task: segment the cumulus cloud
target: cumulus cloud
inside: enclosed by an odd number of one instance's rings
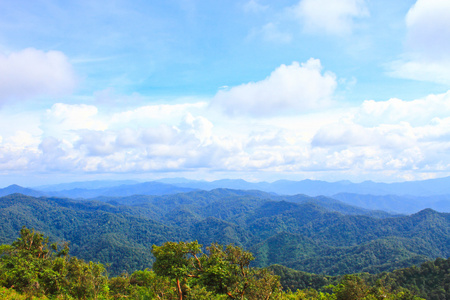
[[[56,103],[49,109],[47,109],[43,117],[41,128],[48,135],[59,136],[65,133],[83,129],[92,130],[105,130],[107,127],[106,123],[100,120],[98,116],[98,107],[91,105],[79,104],[71,105],[73,104]]]
[[[38,171],[63,172],[68,173],[72,172],[76,172],[80,170],[82,165],[82,158],[70,142],[66,140],[62,140],[54,137],[46,137],[42,139],[42,140],[38,148],[40,154],[39,157],[39,164],[37,167]]]
[[[42,172],[90,172],[94,173],[185,172],[203,170],[207,172],[253,172],[285,174],[303,174],[311,178],[315,174],[338,174],[342,177],[361,179],[364,173],[371,179],[390,175],[394,179],[406,178],[418,179],[422,176],[436,176],[437,172],[450,172],[450,92],[409,101],[394,98],[383,101],[368,100],[350,109],[330,109],[326,112],[316,112],[302,116],[294,115],[270,118],[232,118],[224,114],[210,115],[215,112],[204,107],[202,112],[178,107],[143,107],[121,112],[121,116],[152,116],[155,111],[176,112],[174,117],[147,123],[143,121],[136,128],[132,117],[119,122],[100,109],[89,105],[57,104],[45,112],[37,125],[42,131],[17,130],[12,133],[2,134],[0,145],[0,171],[28,170]]]
[[[297,111],[307,111],[313,109],[325,107],[331,103],[333,94],[337,85],[336,77],[333,73],[329,72],[322,73],[322,68],[320,60],[311,58],[305,63],[294,62],[290,65],[282,65],[275,70],[266,79],[256,82],[252,82],[231,88],[228,90],[222,90],[217,93],[212,101],[212,105],[221,107],[229,114],[245,114],[257,116],[264,116],[275,115],[282,112]]]
[[[43,95],[59,95],[67,93],[73,90],[76,83],[76,79],[71,65],[64,54],[58,51],[51,51],[45,52],[31,48],[29,48],[18,52],[14,52],[7,55],[0,54],[0,102],[4,102],[9,100],[30,98]]]
[[[351,124],[339,123],[335,123],[323,127],[318,130],[313,138],[311,143],[313,147],[314,146],[324,147],[331,146],[359,146],[368,145],[374,142],[373,135],[370,131],[363,127],[358,124],[350,123]]]
[[[0,170],[23,170],[36,167],[36,163],[38,162],[39,152],[37,148],[40,142],[40,137],[25,131],[19,130],[13,134],[5,138],[3,138],[0,144]]]
[[[196,137],[202,145],[207,145],[211,143],[213,124],[209,120],[205,118],[200,116],[195,118],[192,114],[188,113],[185,117],[180,127],[187,135],[191,135]]]
[[[450,158],[446,152],[450,145],[450,120],[448,116],[450,112],[450,91],[444,94],[434,95],[412,101],[406,101],[399,99],[390,99],[386,101],[365,101],[353,114],[351,118],[346,117],[339,122],[332,123],[325,125],[317,131],[311,142],[312,152],[320,154],[328,164],[333,162],[333,166],[357,170],[373,171],[378,170],[399,172],[404,175],[418,171],[425,174],[432,172],[450,171],[449,165],[442,164]]]
[[[407,122],[415,126],[423,126],[439,118],[447,118],[450,114],[450,91],[442,94],[433,94],[423,98],[410,101],[405,101],[400,99],[394,98],[384,101],[365,100],[359,108],[355,118],[357,122],[366,126],[373,126],[380,123],[380,119],[383,124],[396,124],[400,122]]]
[[[226,137],[220,138],[214,135],[212,122],[203,116],[198,116],[186,111],[186,107],[190,107],[194,112],[199,105],[163,105],[147,106],[123,112],[107,117],[94,106],[90,105],[73,105],[58,103],[47,110],[41,119],[42,137],[41,142],[34,145],[35,152],[40,154],[38,160],[43,170],[49,171],[68,170],[84,172],[133,172],[179,170],[206,167],[217,166],[236,149],[236,144],[229,141]],[[140,126],[135,126],[136,119],[141,118]],[[121,122],[117,119],[118,115],[123,116]],[[144,122],[146,118],[154,119],[149,122]]]
[[[405,52],[402,58],[391,63],[390,66],[390,74],[394,76],[399,77],[417,80],[435,82],[445,84],[450,84],[450,2],[446,0],[418,0],[410,9],[407,14],[405,20],[407,29],[406,46]]]
[[[194,103],[170,104],[159,104],[142,106],[134,109],[113,114],[110,118],[110,126],[117,127],[123,126],[125,124],[132,124],[132,126],[138,128],[152,126],[162,123],[173,122],[173,121],[177,122],[189,112],[194,112],[201,111],[209,105],[205,102],[196,102]]]
[[[323,33],[333,35],[343,35],[351,33],[353,29],[355,19],[360,18],[367,17],[369,13],[364,0],[301,0],[297,5],[292,8],[295,15],[303,25],[304,31],[308,33]]]
[[[408,31],[407,36],[407,45],[413,50],[424,54],[425,56],[439,60],[444,57],[449,59],[450,55],[450,2],[446,0],[418,0],[410,9],[406,16],[406,23]]]
[[[100,131],[88,130],[82,130],[78,132],[79,139],[78,139],[75,144],[76,147],[85,150],[88,156],[106,156],[112,154],[117,150],[114,146],[114,143],[116,138],[113,134]]]

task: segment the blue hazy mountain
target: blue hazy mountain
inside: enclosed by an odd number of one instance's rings
[[[258,190],[275,195],[306,195],[315,197],[320,195],[337,199],[345,203],[367,209],[387,211],[397,213],[410,214],[426,208],[430,208],[442,212],[450,212],[450,177],[419,181],[392,183],[380,183],[369,181],[354,183],[347,181],[330,182],[315,180],[305,180],[299,181],[281,180],[273,182],[250,182],[240,179],[225,179],[213,181],[200,181],[181,178],[171,178],[141,183],[132,180],[122,181],[97,181],[77,182],[43,186],[32,189],[25,188],[14,185],[0,190],[2,196],[15,193],[38,197],[42,195],[73,198],[121,197],[135,195],[159,195],[183,193],[195,190],[204,190],[209,191],[219,188],[223,188],[239,190]]]
[[[92,181],[83,181],[75,182],[63,183],[48,185],[33,187],[37,190],[42,191],[52,191],[50,192],[77,189],[93,189],[110,188],[119,186],[124,185],[130,185],[139,183],[138,181],[132,180],[94,180]]]
[[[348,204],[371,210],[381,210],[395,213],[410,214],[428,208],[442,212],[450,212],[450,195],[422,196],[415,196],[383,195],[369,195],[346,193],[339,193],[331,197]]]
[[[171,179],[170,183],[177,186],[197,189],[210,190],[217,188],[224,188],[250,190],[258,190],[286,195],[305,194],[311,196],[317,196],[319,195],[330,196],[341,193],[365,194],[376,195],[400,195],[429,196],[450,194],[450,177],[442,178],[417,181],[410,181],[394,183],[381,183],[370,181],[366,181],[359,183],[355,183],[345,180],[346,181],[329,182],[317,180],[304,180],[300,181],[280,180],[271,183],[265,182],[250,182],[240,179],[226,179],[213,181],[209,182],[205,181],[197,181],[182,179]],[[168,182],[169,179],[157,180],[163,182]]]
[[[168,184],[157,182],[143,182],[145,183],[129,184],[125,184],[116,186],[93,189],[86,189],[78,188],[53,192],[48,191],[47,194],[51,196],[74,198],[94,198],[102,196],[109,197],[122,197],[136,195],[162,195],[182,193],[188,192],[194,190],[194,189],[187,187],[180,187]]]
[[[195,190],[191,188],[180,187],[168,184],[157,182],[151,182],[128,184],[119,184],[123,182],[111,182],[113,181],[107,183],[103,182],[99,184],[99,182],[88,182],[76,183],[42,187],[41,190],[26,188],[16,185],[12,185],[2,189],[0,189],[0,197],[17,193],[35,197],[48,196],[68,198],[82,198],[86,199],[99,197],[103,196],[108,197],[123,197],[135,195],[166,195],[189,192]],[[71,189],[61,189],[64,187],[76,187]],[[102,185],[106,187],[97,188],[93,188]],[[82,188],[78,186],[90,187],[92,188]]]
[[[46,194],[45,193],[35,190],[27,188],[22,187],[14,184],[7,187],[0,189],[0,197],[2,197],[8,195],[17,193],[29,196],[38,197],[43,196]]]
[[[164,190],[171,191],[175,187],[187,189],[182,191],[201,189],[202,190],[211,190],[219,188],[237,189],[244,190],[256,190],[283,195],[292,195],[303,194],[311,196],[331,196],[342,193],[369,195],[391,195],[423,197],[442,195],[450,195],[450,177],[442,178],[417,181],[411,181],[392,183],[381,183],[370,181],[366,181],[359,183],[355,183],[345,180],[343,181],[331,182],[316,180],[304,180],[298,181],[284,180],[280,180],[273,182],[248,182],[242,179],[224,179],[213,181],[207,181],[193,180],[182,178],[171,178],[161,179],[144,183],[140,183],[131,180],[123,181],[92,181],[68,183],[35,187],[34,190],[45,192],[63,192],[68,195],[68,191],[77,191],[81,194],[81,190],[115,191],[122,195],[121,190],[145,190],[145,185],[156,188],[157,184],[161,184],[161,191],[156,194],[162,194]],[[167,184],[166,188],[162,186]]]
[[[195,181],[183,179],[174,179],[170,180],[171,184],[179,186],[206,190],[210,190],[218,188],[225,188],[247,190],[258,190],[281,195],[293,195],[324,196],[334,198],[348,204],[366,209],[387,211],[395,213],[408,214],[414,213],[426,208],[431,208],[437,211],[444,212],[450,212],[450,177],[418,181],[394,183],[378,183],[370,181],[366,181],[361,183],[354,183],[347,181],[330,182],[315,180],[306,180],[298,181],[280,180],[272,183],[264,182],[251,183],[241,179],[235,180],[219,180],[210,182],[202,181]]]

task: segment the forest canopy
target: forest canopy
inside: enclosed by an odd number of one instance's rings
[[[427,264],[422,272],[416,272],[417,268],[396,273],[388,273],[375,282],[366,276],[354,274],[335,278],[336,282],[316,289],[309,288],[293,291],[283,288],[280,282],[280,276],[275,275],[272,270],[251,267],[250,263],[254,258],[252,253],[232,244],[225,246],[214,243],[204,249],[197,241],[189,242],[167,242],[160,246],[155,245],[151,251],[156,258],[152,269],[139,270],[129,274],[125,273],[115,277],[108,277],[107,267],[100,263],[88,262],[69,255],[69,247],[67,243],[50,245],[48,237],[34,230],[22,227],[19,238],[10,245],[2,245],[0,249],[0,295],[5,299],[184,299],[336,299],[422,299],[415,295],[421,292],[416,287],[416,293],[404,288],[405,276],[415,277],[417,282],[436,272],[441,266],[443,272],[448,272],[448,260],[439,259],[431,269]],[[445,299],[447,291],[443,294],[435,293],[436,297],[426,299]],[[446,273],[446,281],[450,277]]]

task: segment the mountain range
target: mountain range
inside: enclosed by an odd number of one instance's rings
[[[350,205],[371,210],[380,210],[400,214],[411,214],[427,208],[442,212],[450,212],[450,177],[419,181],[395,183],[377,183],[368,181],[360,183],[353,183],[348,181],[330,182],[309,180],[297,181],[282,180],[271,183],[264,182],[254,183],[248,182],[241,179],[235,180],[228,179],[213,181],[198,181],[181,178],[164,179],[142,183],[130,180],[124,181],[97,181],[77,182],[26,188],[15,185],[0,189],[0,196],[16,193],[37,197],[41,196],[80,199],[92,199],[100,197],[124,197],[136,195],[169,195],[201,190],[209,191],[219,188],[224,188],[249,191],[257,190],[276,195],[296,195],[300,194],[313,197],[322,196],[333,198]]]
[[[360,272],[375,273],[413,265],[435,258],[450,256],[450,214],[427,209],[408,216],[398,215],[358,208],[328,197],[312,197],[304,195],[284,196],[253,190],[214,189],[210,191],[199,190],[183,193],[156,196],[138,195],[123,197],[99,197],[93,200],[71,199],[55,197],[35,197],[18,194],[12,194],[0,198],[0,243],[9,243],[16,239],[20,227],[25,226],[41,231],[55,241],[69,241],[72,254],[84,259],[111,264],[110,273],[117,274],[150,267],[153,260],[150,250],[153,245],[160,245],[167,241],[197,241],[206,246],[214,242],[239,245],[253,252],[256,257],[254,266],[267,266],[273,264],[280,264],[294,269],[308,272],[333,275]]]

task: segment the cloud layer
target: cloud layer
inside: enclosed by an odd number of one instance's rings
[[[180,172],[187,174],[205,170],[210,173],[223,172],[270,174],[308,174],[311,179],[316,174],[337,172],[346,178],[362,179],[366,178],[421,179],[450,173],[450,92],[434,95],[412,101],[393,99],[382,101],[367,100],[358,106],[343,110],[331,109],[325,112],[275,118],[254,118],[250,127],[248,118],[230,118],[213,111],[202,103],[187,105],[161,105],[147,106],[112,114],[103,109],[90,105],[72,105],[59,103],[43,113],[43,117],[34,124],[41,132],[16,131],[0,140],[0,171],[5,172],[77,172],[101,174],[134,174],[144,172]],[[122,118],[127,115],[137,115],[143,111],[156,111],[160,114],[157,122],[141,122],[138,127],[132,118]]]

